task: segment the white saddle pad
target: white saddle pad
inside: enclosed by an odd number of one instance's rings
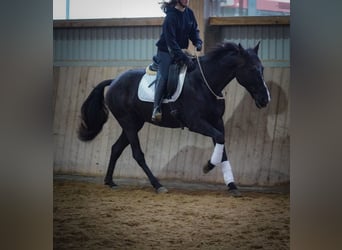
[[[147,73],[145,73],[141,80],[139,84],[138,93],[138,97],[141,101],[150,102],[154,102],[155,87],[154,83],[152,86],[151,83],[156,80],[156,75],[151,75]],[[179,78],[176,91],[170,99],[165,99],[164,98],[163,103],[173,102],[176,101],[178,97],[179,97],[183,87],[187,67],[183,66],[180,70]]]

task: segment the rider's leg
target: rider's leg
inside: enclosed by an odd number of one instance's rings
[[[153,105],[152,121],[154,121],[159,122],[162,118],[161,105],[163,98],[165,94],[166,84],[168,76],[169,71],[169,67],[172,61],[172,59],[169,53],[158,50],[157,54],[157,58],[159,62],[158,69],[156,85],[155,93],[154,106]]]
[[[161,121],[162,115],[161,109],[161,105],[164,95],[166,86],[166,82],[164,78],[159,75],[157,77],[155,92],[155,95],[153,109],[152,117],[152,121],[158,122]]]

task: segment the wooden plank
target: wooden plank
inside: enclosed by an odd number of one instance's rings
[[[89,77],[89,67],[82,67],[81,71],[80,86],[80,92],[78,96],[78,100],[77,109],[79,117],[78,116],[79,121],[80,123],[80,120],[81,112],[80,114],[81,106],[85,100],[89,93],[88,81]],[[90,145],[89,144],[78,140],[77,145],[77,154],[74,159],[74,161],[77,165],[77,169],[75,165],[75,171],[80,172],[86,173],[85,165],[84,160],[86,147]]]
[[[167,166],[167,176],[169,176],[169,178],[175,178],[173,177],[177,176],[177,154],[179,151],[179,141],[181,134],[180,136],[181,131],[177,129],[175,129],[171,131],[171,137],[169,142],[170,144],[170,159]]]
[[[276,94],[277,92],[277,86],[272,84],[272,100],[268,107],[269,108],[258,110],[252,102],[249,109],[253,110],[250,114],[247,121],[249,125],[246,140],[247,147],[244,161],[237,161],[241,164],[243,164],[244,168],[239,178],[247,185],[254,185],[260,182],[260,176],[263,176],[263,183],[266,184],[270,181],[268,173],[268,169],[271,165],[270,160],[272,156],[273,152],[269,153],[266,152],[272,148],[273,139],[269,136],[269,132],[267,129],[269,126],[271,135],[276,122],[269,122],[270,113],[276,110],[276,105],[278,98]],[[274,74],[275,70],[274,68],[265,68],[265,80],[272,83],[273,78],[278,78],[277,74]],[[269,158],[266,157],[268,154]]]
[[[276,102],[276,99],[274,95],[274,90],[272,93],[272,81],[274,73],[274,68],[265,68],[264,74],[265,80],[268,85],[271,95],[272,100],[268,105],[266,109],[259,113],[258,123],[256,131],[258,135],[257,138],[253,155],[253,159],[252,164],[255,164],[255,170],[251,172],[254,184],[257,183],[262,183],[262,185],[267,185],[267,168],[269,165],[269,160],[270,156],[267,157],[266,154],[268,154],[270,150],[270,145],[271,141],[270,141],[267,129],[267,124],[268,114],[271,106],[274,106],[274,102]]]
[[[228,159],[231,163],[235,179],[237,175],[238,174],[234,174],[238,171],[238,167],[237,165],[232,163],[232,157],[231,157],[233,146],[230,144],[234,143],[232,141],[233,135],[232,137],[233,129],[234,113],[237,107],[241,101],[243,97],[241,89],[236,79],[233,79],[228,85],[225,90],[226,94],[226,109],[224,117],[225,131],[225,141],[226,141],[225,145]],[[222,182],[223,181],[222,170],[220,169],[217,173],[217,177],[216,181],[218,182]]]
[[[277,176],[274,175],[274,172],[279,172],[274,168],[278,168],[278,164],[280,163],[281,147],[281,143],[279,139],[281,135],[279,130],[282,126],[283,120],[281,115],[279,112],[280,106],[279,108],[281,98],[282,90],[281,84],[283,75],[283,71],[282,69],[278,69],[279,73],[277,74],[279,75],[278,82],[274,82],[273,85],[274,84],[273,88],[275,87],[279,90],[275,93],[277,93],[277,96],[275,96],[275,112],[270,114],[269,119],[269,121],[273,121],[271,125],[273,125],[274,129],[272,134],[270,134],[272,142],[272,151],[269,169],[268,168],[269,178],[269,182],[272,183]],[[268,130],[270,130],[269,127],[268,125]]]
[[[201,166],[196,166],[196,164],[194,164],[195,152],[197,150],[201,149],[202,145],[198,145],[196,138],[197,138],[196,134],[188,130],[187,135],[188,133],[187,144],[183,149],[185,151],[184,162],[184,176],[183,178],[188,181],[192,181],[194,177],[195,178],[196,178],[193,173],[193,169],[195,168],[199,168]]]
[[[263,134],[263,129],[267,124],[267,115],[266,117],[267,110],[261,110],[256,107],[254,101],[251,103],[249,108],[251,111],[247,121],[248,125],[248,129],[246,137],[246,150],[244,166],[243,177],[244,182],[250,185],[255,185],[255,179],[253,178],[260,170],[260,143],[263,143],[263,136],[261,137],[259,136]]]
[[[120,136],[122,130],[121,129],[117,122],[111,113],[109,113],[109,115],[107,123],[108,137],[105,153],[106,154],[100,157],[103,157],[103,168],[105,169],[104,174],[106,173],[110,158],[111,152],[111,148],[112,146]],[[118,67],[108,67],[104,72],[104,79],[113,79],[118,75],[117,68]],[[113,178],[117,173],[116,168],[114,171]],[[107,90],[108,92],[108,88],[105,88],[105,94]]]
[[[78,88],[77,92],[77,96],[75,97],[76,101],[75,111],[74,118],[73,134],[72,147],[70,158],[70,164],[73,169],[76,173],[79,167],[80,163],[78,160],[78,156],[80,152],[80,148],[83,143],[84,145],[84,142],[82,142],[78,139],[77,134],[78,129],[81,121],[81,115],[80,110],[81,112],[81,106],[83,103],[88,93],[86,91],[86,84],[88,73],[88,67],[80,67],[80,72],[79,79],[77,79]]]
[[[203,49],[205,46],[205,38],[204,40],[205,35],[205,31],[206,31],[205,27],[207,23],[207,19],[205,16],[205,10],[204,12],[205,4],[205,0],[198,0],[194,1],[190,1],[189,3],[189,6],[193,11],[198,24],[198,28],[200,32],[200,38],[202,39],[203,43]],[[194,47],[191,42],[188,49],[191,51],[194,51]],[[204,51],[200,52],[203,53],[203,52]]]
[[[91,164],[92,154],[94,142],[92,141],[88,142],[83,142],[80,147],[80,152],[79,157],[80,167],[78,171],[80,173],[94,173]],[[83,101],[84,103],[84,101],[90,93],[95,85],[94,83],[95,81],[96,68],[94,67],[88,67],[87,70],[88,70],[87,75],[86,88],[85,95]]]
[[[170,175],[171,178],[178,178],[183,175],[182,174],[183,169],[182,166],[182,152],[181,150],[184,143],[183,136],[184,138],[184,134],[182,130],[180,129],[174,129],[172,132],[173,136],[172,137],[172,149],[174,154],[171,168],[168,169],[171,170]]]
[[[94,140],[92,143],[93,145],[93,149],[92,153],[93,155],[91,161],[91,167],[94,168],[94,172],[97,174],[103,174],[104,170],[103,161],[104,161],[102,151],[105,151],[106,149],[108,137],[108,132],[106,124],[104,124],[103,128],[98,135]],[[94,87],[96,87],[101,81],[105,80],[104,73],[103,75],[104,69],[103,67],[96,67],[95,69],[96,71],[95,76]]]
[[[188,147],[188,152],[186,162],[187,160],[187,175],[188,175],[185,180],[192,181],[197,179],[197,173],[196,169],[200,167],[200,161],[199,156],[202,154],[198,152],[201,150],[205,150],[205,149],[199,140],[202,138],[199,134],[193,132],[189,132],[189,135],[191,139],[191,143]]]
[[[284,95],[280,96],[284,98],[284,101],[281,100],[280,103],[284,105],[284,110],[280,111],[284,113],[284,133],[282,136],[282,142],[281,155],[280,159],[281,163],[278,169],[281,174],[279,179],[277,181],[280,183],[284,183],[284,182],[288,183],[290,179],[290,130],[289,132],[290,124],[290,109],[289,107],[291,106],[290,101],[289,91],[290,87],[290,68],[284,68],[284,77],[282,85],[283,87]]]
[[[150,149],[148,155],[153,155],[153,161],[149,161],[148,165],[154,174],[155,175],[163,169],[166,163],[162,160],[162,156],[161,156],[164,149],[163,146],[162,141],[163,143],[164,134],[170,132],[165,129],[160,127],[154,126],[152,126],[150,132],[154,133],[153,134],[152,139],[153,146]]]
[[[229,159],[229,154],[228,152],[230,140],[230,131],[231,127],[227,123],[232,116],[235,109],[235,96],[237,83],[235,79],[234,79],[227,85],[223,91],[223,95],[225,96],[225,112],[223,116],[225,139],[225,148],[228,155],[228,161]],[[212,172],[211,170],[213,176],[210,180],[213,182],[221,183],[220,182],[224,183],[221,166],[220,168],[215,168]]]
[[[166,128],[164,129],[163,130],[164,135],[163,137],[163,141],[161,142],[161,146],[163,150],[161,151],[160,166],[158,176],[160,178],[168,178],[168,168],[170,164],[173,164],[170,162],[172,158],[170,152],[170,143],[172,136],[172,129],[168,129]],[[149,154],[153,154],[153,150],[152,149],[149,153]]]
[[[150,166],[152,171],[156,177],[158,177],[160,172],[162,172],[166,165],[168,161],[163,158],[163,153],[164,151],[168,151],[168,145],[163,144],[164,141],[167,136],[171,131],[170,129],[166,128],[158,127],[154,127],[156,135],[154,139],[153,151],[150,151],[149,154],[153,154],[154,156],[154,162],[151,162]],[[166,148],[163,147],[166,146]]]
[[[88,146],[89,152],[86,157],[87,161],[86,164],[86,169],[88,169],[94,173],[96,174],[97,172],[97,165],[96,167],[97,160],[98,148],[99,140],[101,140],[101,135],[96,136],[93,140],[89,142],[89,148]],[[88,93],[94,89],[99,82],[98,80],[99,76],[99,68],[97,67],[91,67],[91,70],[93,70],[93,77],[91,82],[90,83],[90,88],[88,91]]]
[[[104,124],[103,129],[100,135],[101,135],[101,140],[99,153],[98,158],[98,173],[102,176],[104,176],[106,172],[109,161],[109,156],[107,156],[110,151],[111,151],[111,146],[109,149],[108,147],[108,143],[114,143],[112,139],[111,138],[111,133],[109,121],[110,120],[112,119],[112,115],[110,111],[109,110],[108,118],[107,122]],[[98,81],[100,82],[106,79],[110,79],[114,77],[108,73],[108,69],[110,69],[111,68],[103,67],[101,73],[101,79]],[[109,87],[105,88],[104,95],[108,89],[108,88]]]
[[[249,143],[252,143],[252,140],[250,138],[251,134],[250,132],[253,128],[253,123],[251,119],[251,112],[259,112],[258,108],[255,106],[253,98],[249,94],[246,89],[243,88],[244,96],[241,102],[241,111],[240,111],[238,106],[235,112],[240,112],[242,113],[240,122],[238,124],[240,132],[239,143],[238,142],[239,147],[236,157],[239,157],[237,161],[239,162],[240,178],[242,180],[246,183],[248,183],[249,176],[247,174],[250,167],[248,161],[250,157],[250,153],[248,150]]]
[[[239,84],[236,79],[234,79],[229,83],[223,91],[224,97],[225,95],[225,112],[223,118],[225,124],[230,119],[233,114],[236,107],[235,106],[235,100],[237,88],[238,83]],[[225,134],[226,135],[226,139],[228,134],[229,135],[228,131],[227,130]]]
[[[76,116],[77,112],[76,108],[78,92],[79,92],[79,82],[81,71],[81,67],[75,67],[73,68],[68,68],[71,72],[70,76],[66,83],[68,86],[69,92],[67,97],[66,95],[63,102],[67,102],[66,111],[66,123],[65,136],[63,152],[63,158],[66,166],[69,172],[75,172],[75,164],[72,164],[71,159],[72,151],[76,150],[74,146],[75,140],[74,136],[77,138],[75,127],[77,127],[76,120]]]
[[[237,17],[210,17],[209,20],[209,25],[214,26],[224,26],[245,25],[290,25],[290,16],[239,16]]]
[[[63,95],[68,72],[68,68],[64,67],[61,67],[59,71],[60,76],[58,78],[58,84],[56,96],[55,106],[54,119],[53,125],[54,145],[54,167],[56,171],[58,171],[62,170],[63,162],[62,164],[63,137],[61,134],[61,123],[63,115]]]
[[[100,154],[100,161],[101,171],[102,175],[105,175],[108,165],[110,158],[111,152],[111,148],[118,138],[121,132],[120,128],[118,127],[114,129],[113,127],[114,125],[113,117],[110,111],[109,111],[107,123],[105,125],[103,129],[103,133],[106,137],[105,143],[102,147]],[[103,72],[103,80],[108,79],[114,79],[116,76],[116,67],[104,67]],[[109,87],[108,86],[105,90],[104,95],[108,91]]]
[[[58,139],[57,140],[57,147],[56,154],[58,160],[59,158],[59,164],[61,164],[60,169],[62,169],[68,172],[68,168],[66,160],[64,157],[64,151],[66,136],[67,125],[68,119],[68,110],[70,98],[69,98],[71,91],[71,87],[70,80],[72,76],[72,71],[70,68],[66,68],[66,73],[65,77],[62,82],[59,83],[64,86],[61,90],[60,95],[57,97],[58,101],[59,110],[57,111],[61,114],[60,115],[57,122],[58,123],[57,134]]]
[[[243,167],[245,167],[241,165],[241,160],[243,159],[245,151],[244,147],[246,142],[241,139],[244,138],[244,123],[242,125],[243,115],[246,110],[246,102],[244,99],[247,94],[245,89],[241,85],[237,85],[236,99],[235,100],[239,102],[234,104],[236,108],[235,109],[233,114],[229,122],[231,127],[230,134],[230,142],[228,146],[228,150],[232,167],[234,169],[234,173],[237,180],[242,179],[243,171]]]
[[[267,125],[263,127],[265,127],[265,134],[263,144],[263,153],[261,159],[260,166],[261,170],[258,181],[262,185],[268,185],[270,181],[272,172],[270,171],[271,167],[272,153],[273,145],[274,141],[273,140],[276,126],[277,126],[275,119],[267,119]],[[279,89],[278,84],[281,73],[281,68],[272,68],[272,75],[271,80],[272,84],[269,86],[272,100],[268,107],[268,113],[273,114],[277,113],[277,106],[279,94]]]
[[[152,169],[154,165],[153,159],[154,159],[153,153],[154,155],[153,148],[153,144],[155,136],[155,130],[152,128],[154,125],[146,123],[145,123],[142,129],[140,130],[138,135],[139,137],[142,150],[144,153],[146,164]]]
[[[60,68],[58,67],[54,67],[53,70],[53,85],[52,102],[53,106],[52,108],[53,113],[55,113],[56,103],[58,88],[59,84],[60,72]]]
[[[272,184],[289,180],[289,142],[288,119],[288,99],[289,77],[289,70],[281,68],[281,75],[279,79],[279,86],[278,84],[279,92],[277,106],[277,111],[275,114],[271,114],[276,121],[275,131],[273,137],[271,166],[269,172],[273,173],[270,177],[270,184]]]
[[[139,26],[161,26],[164,19],[163,17],[151,17],[147,18],[122,18],[100,19],[86,19],[64,20],[54,20],[53,23],[53,27],[56,28],[78,28],[83,27],[81,28],[88,27],[116,27]]]
[[[99,172],[99,164],[100,158],[99,158],[101,147],[101,143],[104,139],[103,131],[101,131],[98,136],[96,136],[94,140],[91,142],[92,146],[92,150],[91,152],[92,156],[89,162],[90,166],[93,170],[94,173],[98,174]],[[94,89],[103,79],[103,73],[102,75],[103,68],[97,67],[94,68],[95,72],[94,80],[92,86]]]

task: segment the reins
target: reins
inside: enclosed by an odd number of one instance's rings
[[[203,72],[203,70],[200,63],[197,51],[195,51],[195,55],[197,60],[197,62],[199,66],[200,71],[203,79],[206,85],[209,90],[216,98],[216,99],[221,100],[226,98],[224,96],[220,96],[216,95],[214,91],[211,88]]]

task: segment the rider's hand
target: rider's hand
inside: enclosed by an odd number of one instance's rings
[[[192,71],[196,68],[196,64],[191,60],[189,59],[186,64],[187,66],[187,72],[191,72]]]
[[[200,52],[202,49],[202,44],[200,43],[196,45],[196,51]]]

